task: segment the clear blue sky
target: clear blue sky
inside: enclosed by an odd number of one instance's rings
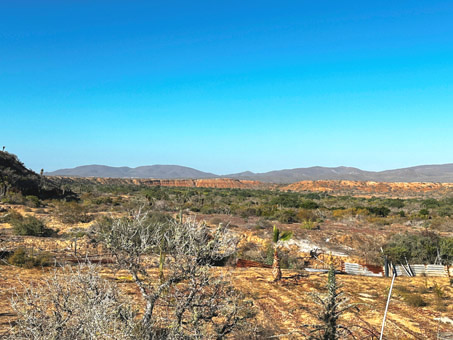
[[[124,165],[179,164],[221,174],[248,170],[260,172],[276,169],[312,166],[354,166],[369,170],[380,170],[422,164],[453,162],[453,1],[447,1],[160,1],[41,1],[0,0],[0,145],[17,154],[30,168],[50,170],[88,164]]]

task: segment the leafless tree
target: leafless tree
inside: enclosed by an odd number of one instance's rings
[[[216,262],[223,261],[235,252],[237,241],[224,225],[212,231],[206,225],[191,221],[176,221],[172,220],[167,223],[153,222],[148,213],[138,210],[128,218],[114,220],[98,227],[99,239],[115,257],[120,268],[128,270],[139,289],[144,300],[142,321],[142,337],[149,339],[162,338],[219,339],[230,333],[252,315],[251,308],[237,291],[231,287],[225,277],[214,270],[213,266]],[[159,255],[161,274],[157,277],[155,271],[150,271],[150,259]]]
[[[27,285],[22,293],[16,293],[12,299],[12,306],[18,317],[9,335],[10,339],[105,339],[135,339],[135,316],[128,304],[119,294],[118,288],[112,283],[104,279],[98,274],[95,265],[79,265],[76,269],[65,267],[55,271],[52,275],[37,285]]]

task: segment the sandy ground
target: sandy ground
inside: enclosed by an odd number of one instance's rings
[[[317,323],[313,315],[317,308],[308,293],[323,293],[327,278],[327,274],[311,273],[300,276],[303,272],[284,270],[282,282],[272,283],[270,270],[261,268],[225,268],[215,269],[222,273],[228,272],[232,279],[234,286],[245,294],[247,299],[251,299],[258,310],[256,323],[262,327],[271,328],[277,334],[283,334],[282,339],[297,339],[304,338],[304,329],[301,325]],[[448,323],[453,317],[453,308],[452,301],[453,291],[448,278],[398,277],[395,282],[395,287],[390,304],[385,333],[387,339],[436,339],[437,332],[453,331],[453,324]],[[351,303],[356,303],[360,311],[346,313],[341,321],[357,335],[366,336],[371,339],[371,334],[379,334],[390,278],[376,278],[345,275],[337,275],[337,282],[342,286],[341,290]],[[6,265],[1,265],[0,272],[0,334],[4,334],[15,317],[9,303],[10,296],[16,290],[20,292],[22,284],[37,282],[52,269],[24,269]],[[107,269],[103,273],[111,279],[119,279],[120,286],[127,294],[139,299],[138,292],[134,284],[121,278],[128,277],[125,273],[113,273]],[[411,294],[420,294],[427,303],[426,307],[412,307],[405,301],[405,297],[399,290],[402,286]],[[443,294],[440,307],[433,289],[435,285],[441,287]],[[441,317],[443,321],[435,320]]]

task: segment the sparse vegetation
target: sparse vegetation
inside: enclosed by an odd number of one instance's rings
[[[119,289],[111,282],[104,279],[98,274],[95,267],[91,265],[87,266],[82,265],[75,269],[67,267],[55,272],[37,286],[31,285],[27,287],[23,293],[16,293],[12,299],[12,306],[18,317],[15,327],[11,329],[10,339],[129,339],[137,339],[140,335],[140,331],[135,322],[135,314],[130,305],[119,293]]]
[[[204,226],[191,221],[186,222],[168,221],[164,223],[152,220],[147,213],[139,210],[132,217],[114,220],[110,225],[98,229],[99,240],[115,257],[119,267],[129,271],[145,302],[144,311],[141,321],[144,330],[149,334],[161,334],[162,337],[179,338],[195,337],[203,335],[203,338],[221,338],[233,331],[252,315],[250,308],[224,278],[214,276],[211,269],[213,264],[220,262],[235,252],[235,240],[222,225],[212,233]],[[144,256],[160,253],[160,268],[166,268],[156,281],[145,268]]]
[[[46,227],[43,221],[33,216],[26,216],[26,217],[15,219],[10,222],[13,226],[13,230],[16,235],[29,236],[49,237],[55,235],[58,231]]]
[[[7,262],[12,265],[26,268],[41,267],[47,267],[52,265],[52,259],[49,253],[44,252],[40,252],[37,254],[33,254],[28,251],[24,248],[20,247],[14,251],[12,255],[7,259]]]
[[[347,304],[348,299],[344,298],[342,293],[337,291],[338,287],[337,286],[334,267],[330,266],[326,288],[328,293],[324,296],[317,294],[312,294],[311,296],[319,308],[315,314],[320,324],[310,325],[303,325],[303,327],[309,329],[308,339],[319,340],[333,340],[350,337],[353,335],[349,328],[339,324],[339,319],[344,313],[353,308],[357,308],[352,304]]]
[[[422,196],[410,198],[380,197],[355,197],[344,191],[342,195],[310,192],[283,192],[278,190],[226,189],[182,187],[150,187],[89,180],[58,178],[58,188],[78,193],[79,198],[70,202],[7,189],[0,206],[0,232],[2,272],[32,273],[36,276],[46,276],[49,269],[37,270],[55,264],[80,262],[89,259],[100,263],[99,269],[110,284],[116,281],[117,298],[131,312],[125,335],[113,327],[109,337],[142,339],[155,337],[192,338],[254,338],[278,336],[287,332],[282,322],[275,319],[277,313],[301,322],[312,308],[312,303],[302,297],[305,291],[329,292],[323,283],[323,274],[307,274],[299,270],[306,267],[325,268],[329,252],[340,252],[352,257],[353,263],[358,258],[369,264],[382,265],[384,253],[395,263],[452,263],[453,248],[451,211],[453,202],[450,196]],[[394,291],[403,309],[421,307],[438,312],[448,312],[451,304],[451,287],[440,279],[420,285],[420,278],[414,278],[414,285],[403,283]],[[342,276],[340,280],[348,282],[348,295],[357,303],[357,289],[367,279]],[[373,291],[374,286],[369,279],[365,299],[376,310],[384,283],[379,283],[379,292]],[[270,280],[270,265],[288,271],[277,284]],[[246,268],[229,268],[237,259],[252,262],[252,266],[263,267],[253,271]],[[72,319],[62,327],[70,334],[79,321]],[[141,219],[130,213],[138,204],[143,207]],[[340,260],[347,261],[348,257],[332,257],[339,270]],[[361,335],[377,334],[362,331],[369,326],[362,322]],[[401,337],[408,336],[402,329],[393,328]],[[135,307],[131,309],[126,294],[133,298]],[[282,243],[290,233],[295,242]],[[55,225],[61,230],[58,235],[48,227]],[[320,336],[322,329],[318,326],[312,336]],[[71,269],[65,269],[57,276],[63,278]],[[6,302],[10,295],[4,290],[1,296]],[[364,321],[370,317],[366,307],[363,312]],[[272,242],[275,235],[274,224],[278,232],[277,242]],[[353,324],[352,319],[344,318],[348,327]],[[51,332],[52,327],[45,323],[44,330]],[[13,331],[19,337],[21,325]],[[284,290],[288,297],[275,294]],[[278,266],[273,264],[277,250]],[[121,323],[110,314],[110,320]],[[50,316],[46,322],[55,323]]]

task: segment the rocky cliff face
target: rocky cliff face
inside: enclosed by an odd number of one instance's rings
[[[311,191],[326,192],[332,194],[369,194],[370,196],[382,194],[400,196],[408,196],[417,195],[425,193],[433,193],[440,194],[453,193],[453,183],[406,182],[384,182],[362,181],[348,181],[342,180],[338,181],[332,180],[320,180],[318,181],[304,181],[298,182],[282,187],[281,190],[302,191]]]
[[[253,180],[243,180],[227,178],[203,179],[150,179],[128,178],[108,178],[86,177],[72,177],[50,176],[52,182],[61,186],[66,185],[91,185],[95,184],[106,185],[116,185],[129,186],[127,185],[148,186],[183,187],[225,188],[252,189],[265,189],[302,192],[326,192],[332,195],[375,196],[413,197],[427,194],[438,195],[453,194],[453,183],[408,182],[384,182],[362,181],[331,180],[303,181],[284,186],[280,186]]]
[[[241,180],[225,178],[207,179],[139,179],[131,178],[133,179],[117,178],[98,178],[92,177],[86,178],[53,176],[51,177],[55,182],[59,182],[63,184],[74,184],[78,183],[83,184],[123,185],[161,186],[178,187],[195,187],[218,188],[229,188],[252,189],[261,189],[269,186],[258,181],[246,180]]]

